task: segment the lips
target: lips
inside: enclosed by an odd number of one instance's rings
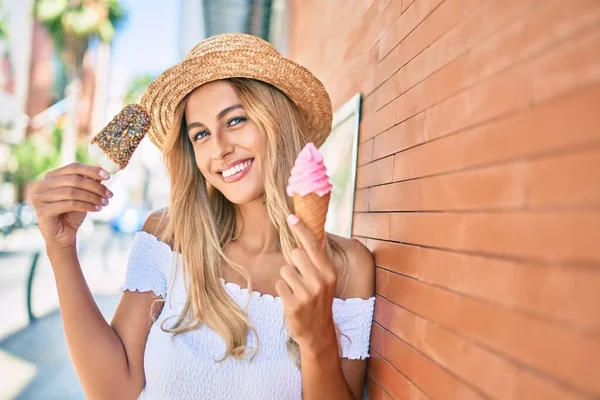
[[[224,181],[228,183],[234,182],[242,178],[248,172],[251,167],[253,163],[254,159],[249,159],[245,160],[240,160],[240,162],[234,164],[223,170],[217,171]]]

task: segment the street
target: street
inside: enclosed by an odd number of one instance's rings
[[[85,399],[70,361],[58,308],[58,299],[52,269],[46,256],[42,252],[34,277],[32,291],[32,310],[37,319],[28,324],[26,301],[27,278],[32,258],[30,254],[0,256],[0,303],[3,309],[0,326],[0,399]],[[79,252],[82,269],[92,292],[105,318],[110,320],[120,297],[120,287],[124,279],[128,254],[132,236],[119,236],[106,226],[97,226],[81,243]]]

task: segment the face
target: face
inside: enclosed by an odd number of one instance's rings
[[[266,140],[253,121],[249,120],[248,116],[231,83],[224,81],[216,81],[203,85],[190,94],[185,111],[188,136],[192,144],[199,169],[208,182],[234,204],[244,204],[260,198],[264,195],[264,183],[262,167],[266,152]]]

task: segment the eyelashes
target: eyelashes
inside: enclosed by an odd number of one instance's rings
[[[226,123],[227,128],[234,127],[238,126],[239,125],[248,120],[247,116],[239,115],[238,116],[234,116],[228,119]],[[210,132],[206,130],[202,130],[193,135],[193,136],[192,140],[195,142],[204,138],[211,134],[210,133]],[[232,123],[236,121],[238,121],[237,123],[233,124]]]

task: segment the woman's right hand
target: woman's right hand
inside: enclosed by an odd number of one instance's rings
[[[109,179],[110,175],[99,167],[78,163],[73,163],[66,166],[47,172],[43,179],[34,183],[31,200],[36,212],[39,226],[47,247],[52,247],[58,249],[75,248],[77,230],[83,222],[88,212],[98,211],[108,204],[108,199],[112,197],[112,193],[100,182]]]

